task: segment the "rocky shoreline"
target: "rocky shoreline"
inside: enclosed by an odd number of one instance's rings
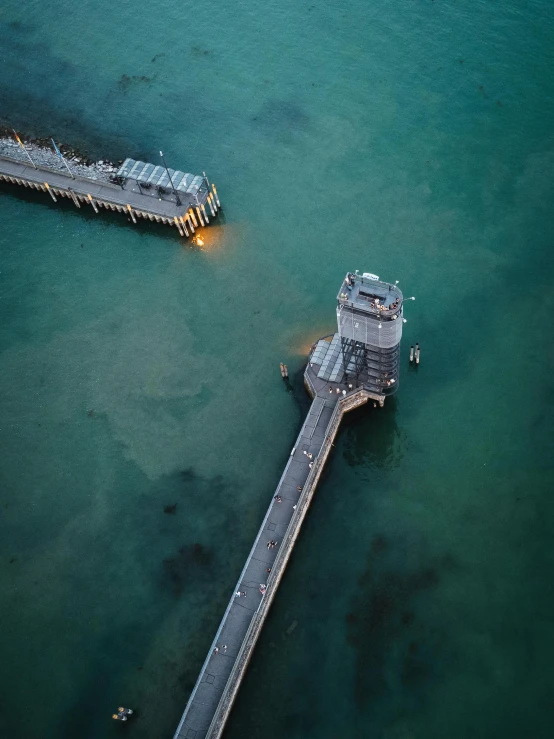
[[[58,144],[60,150],[73,173],[77,176],[99,181],[112,182],[121,162],[114,163],[106,159],[94,161],[74,147]],[[51,140],[47,138],[41,139],[32,139],[19,135],[36,166],[45,167],[52,170],[67,172],[65,166],[53,149]],[[12,132],[5,128],[0,128],[0,156],[5,156],[24,162],[29,161],[25,153],[17,142]]]

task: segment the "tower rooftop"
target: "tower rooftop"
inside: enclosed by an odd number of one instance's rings
[[[402,306],[403,296],[399,288],[395,285],[381,281],[374,275],[369,276],[369,272],[362,275],[354,273],[347,273],[339,291],[337,298],[339,306],[346,306],[355,311],[373,315],[381,320],[390,320],[399,314]]]

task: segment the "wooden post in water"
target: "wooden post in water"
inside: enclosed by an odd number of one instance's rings
[[[410,350],[409,359],[410,363],[412,363],[414,359],[414,347],[412,346],[410,346]]]
[[[74,192],[70,187],[69,189],[70,197],[72,198],[75,204],[79,209],[81,206]]]
[[[197,205],[196,207],[196,211],[201,225],[203,227],[205,226],[200,209]]]
[[[192,233],[193,234],[195,233],[195,229],[193,223],[190,212],[187,212],[186,215],[187,220]]]
[[[217,204],[219,208],[221,207],[220,203],[217,193],[217,191],[215,186],[216,185],[212,183],[212,187],[213,193],[215,197]]]
[[[198,223],[195,215],[194,210],[191,206],[188,212],[190,212],[189,213],[195,228],[198,228]]]
[[[174,220],[174,222],[178,229],[180,236],[184,237],[184,233],[181,227],[181,224],[178,218],[175,215]]]
[[[208,196],[207,200],[211,213],[212,217],[215,217],[215,213],[214,209],[212,205],[210,194],[208,194]]]
[[[185,234],[188,238],[189,235],[188,231],[187,229],[185,220],[183,216],[180,216],[180,220]]]
[[[90,202],[96,214],[100,213],[99,212],[97,207],[91,195],[92,194],[87,194],[88,199]]]
[[[420,349],[419,344],[416,343],[415,350],[415,361],[417,365],[419,365],[420,359]]]
[[[44,182],[45,187],[47,191],[48,191],[54,202],[57,202],[57,199],[54,194],[52,190],[47,182]]]
[[[130,213],[131,217],[133,223],[136,224],[136,221],[134,213],[130,205],[131,204],[127,204],[127,208],[129,213]]]

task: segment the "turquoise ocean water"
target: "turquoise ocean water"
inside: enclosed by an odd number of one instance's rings
[[[366,739],[551,738],[554,641],[551,329],[554,172],[554,9],[545,0],[459,1],[222,3],[5,0],[0,11],[0,123],[81,146],[97,157],[156,159],[160,147],[172,166],[208,174],[217,183],[225,218],[206,232],[203,250],[181,243],[170,228],[131,227],[117,214],[98,217],[49,203],[44,195],[0,187],[0,445],[0,738],[109,739],[124,730],[137,739],[171,738],[307,406],[298,374],[289,393],[278,376],[280,360],[299,374],[312,340],[333,330],[335,295],[346,269],[373,271],[418,299],[406,305],[405,362],[398,395],[382,411],[364,410],[346,421],[225,733],[228,739]],[[123,728],[109,717],[120,703],[137,709],[136,721]],[[422,346],[422,365],[410,372],[406,351],[417,340]]]

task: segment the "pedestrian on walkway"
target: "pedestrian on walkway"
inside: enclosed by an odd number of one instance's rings
[[[223,644],[225,645],[222,645],[222,652],[225,653],[227,652],[227,645]]]
[[[216,646],[214,649],[214,653],[217,654],[219,653],[219,648]]]
[[[262,595],[265,595],[266,589],[266,585],[261,583],[259,589]]]

